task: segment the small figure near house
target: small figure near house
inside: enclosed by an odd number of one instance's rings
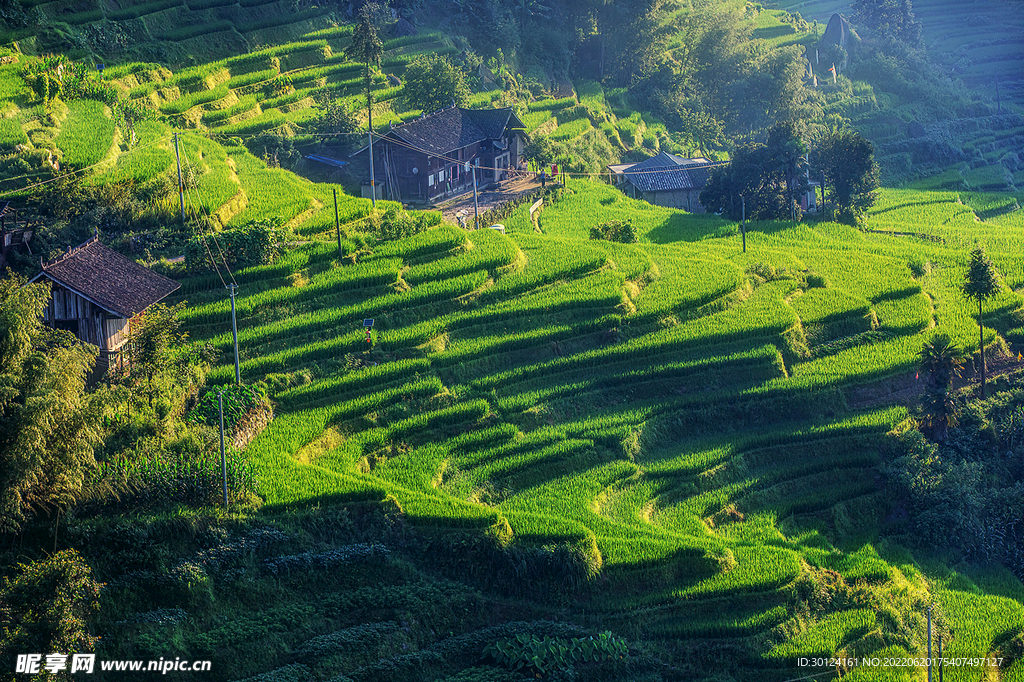
[[[540,179],[542,187],[543,188],[547,187],[546,186],[546,173],[544,168],[540,172]]]

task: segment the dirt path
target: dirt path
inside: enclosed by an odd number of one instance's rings
[[[915,371],[847,389],[847,397],[849,406],[854,409],[867,409],[891,405],[903,405],[909,407],[916,405],[925,391],[924,379]],[[996,357],[986,357],[987,375],[989,379],[996,375],[1024,369],[1024,362],[1018,362],[1015,355],[1005,356],[992,354]],[[958,389],[970,384],[977,384],[981,380],[973,367],[973,363],[969,360],[962,377],[953,381],[953,390]]]
[[[501,205],[531,191],[540,188],[540,182],[533,177],[527,177],[511,181],[498,188],[478,192],[479,211],[481,215],[486,211]],[[468,225],[472,225],[474,210],[474,200],[471,191],[469,194],[457,197],[439,206],[445,220],[459,225],[458,214],[463,211]]]

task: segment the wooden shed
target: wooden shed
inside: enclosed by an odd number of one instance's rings
[[[42,263],[43,270],[29,282],[48,280],[51,284],[51,299],[43,317],[44,323],[51,327],[70,331],[78,338],[101,348],[96,371],[104,370],[115,363],[120,350],[126,341],[132,319],[179,288],[180,284],[132,261],[102,244],[96,236],[50,261]]]

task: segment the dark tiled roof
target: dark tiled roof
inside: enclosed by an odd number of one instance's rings
[[[686,158],[661,151],[657,155],[648,158],[640,162],[629,164],[616,164],[607,166],[614,172],[622,172],[626,173],[654,169],[678,166],[684,166],[688,167],[705,165],[711,163],[707,159],[702,157],[692,158]]]
[[[680,157],[662,151],[656,155],[634,165],[629,168],[627,172],[669,167],[683,164],[684,159]]]
[[[75,291],[109,312],[126,317],[131,317],[164,298],[180,287],[179,283],[156,273],[140,265],[105,246],[95,237],[53,260],[44,264],[42,272],[31,280],[35,281],[45,276],[62,285]]]
[[[682,166],[677,165],[647,168],[640,172],[635,172],[635,166],[624,173],[626,180],[635,186],[637,190],[645,192],[701,189],[707,184],[713,164]]]
[[[511,108],[474,110],[451,107],[427,115],[392,128],[384,137],[395,137],[425,152],[437,155],[442,155],[472,144],[502,137],[508,128],[524,128],[523,124],[515,115]],[[356,154],[362,153],[362,148]]]

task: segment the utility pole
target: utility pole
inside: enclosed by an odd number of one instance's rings
[[[223,391],[219,391],[218,394],[220,422],[220,447],[222,463],[223,491],[223,497],[225,510],[228,506],[227,485],[226,462],[224,435],[223,393]]]
[[[929,606],[927,613],[927,641],[928,657],[927,676],[928,682],[932,682],[932,611],[933,607]]]
[[[474,229],[479,229],[479,211],[476,176],[475,171],[476,167],[475,164],[471,164],[474,199]]]
[[[745,198],[741,195],[742,218],[741,227],[742,241],[742,245],[743,253],[746,253],[746,243],[745,220]]]
[[[173,135],[174,139],[175,151],[177,165],[178,185],[180,202],[181,218],[183,227],[185,223],[185,213],[184,190],[181,167],[178,140],[179,136],[179,132],[174,132]]]
[[[233,283],[226,285],[230,294],[231,301],[232,323],[232,327],[234,343],[234,352],[236,376],[236,385],[240,385],[240,378],[239,355],[236,316],[235,295],[237,286]]]
[[[368,114],[369,126],[368,135],[369,143],[368,148],[370,169],[371,191],[371,197],[372,207],[375,211],[376,203],[376,194],[374,172],[374,166],[372,144],[372,100],[368,94]]]
[[[821,172],[821,181],[822,203],[822,207],[821,211],[824,217],[826,217],[825,214],[827,206],[826,202],[825,187],[826,189],[825,180],[825,173],[823,169]]]
[[[335,218],[337,237],[337,239],[339,262],[343,256],[342,251],[339,216],[338,212],[337,193],[337,189],[333,187],[334,209]]]

